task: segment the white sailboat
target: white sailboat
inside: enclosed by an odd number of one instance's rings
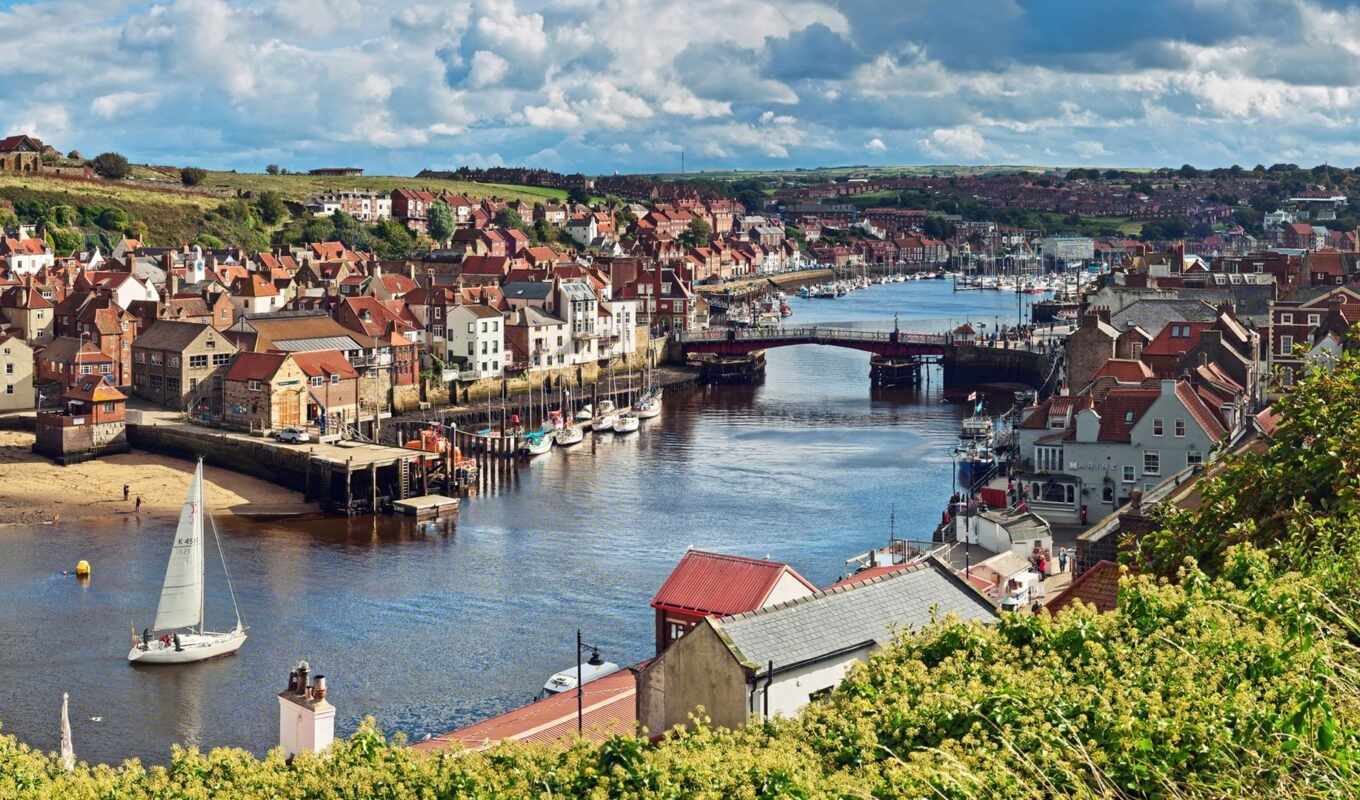
[[[233,653],[241,647],[247,637],[230,583],[230,576],[225,576],[236,614],[236,627],[229,632],[210,632],[204,628],[204,534],[203,465],[199,460],[177,526],[153,628],[145,630],[140,641],[135,641],[127,657],[130,662],[158,664],[190,663]],[[226,574],[225,559],[214,528],[213,533]]]

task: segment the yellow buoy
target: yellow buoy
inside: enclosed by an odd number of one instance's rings
[[[80,560],[77,564],[75,570],[76,577],[89,577],[91,572],[91,567],[88,561],[84,560]]]

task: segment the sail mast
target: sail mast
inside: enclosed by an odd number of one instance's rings
[[[204,633],[205,602],[204,597],[205,572],[204,568],[203,539],[204,496],[203,489],[203,461],[200,457],[196,469],[197,497],[195,520],[195,525],[197,537],[197,566],[199,578],[199,634]]]

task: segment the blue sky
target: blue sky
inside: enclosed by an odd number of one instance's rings
[[[1325,0],[809,0],[456,0],[432,3],[361,0],[0,2],[0,98],[9,132],[29,131],[65,150],[118,150],[136,161],[257,170],[271,162],[297,169],[352,164],[376,173],[409,174],[423,167],[506,164],[595,172],[675,171],[683,148],[689,169],[788,168],[838,164],[1022,164],[1116,166],[1360,163],[1356,124],[1360,101],[1360,4]]]

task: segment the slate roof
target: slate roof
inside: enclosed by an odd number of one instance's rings
[[[536,300],[544,300],[552,293],[552,283],[542,282],[508,282],[502,288],[503,295],[509,299]]]
[[[157,320],[132,343],[135,348],[178,352],[182,352],[206,329],[210,329],[209,325],[202,323],[167,320]]]
[[[1117,606],[1117,597],[1120,575],[1120,568],[1115,562],[1102,560],[1080,575],[1065,589],[1045,606],[1051,614],[1056,614],[1063,609],[1072,606],[1078,599],[1101,612],[1113,611]]]
[[[880,646],[889,642],[897,632],[928,625],[933,619],[952,614],[961,619],[991,623],[998,618],[993,606],[946,566],[931,558],[910,568],[850,586],[829,589],[810,596],[737,615],[710,621],[738,660],[757,671],[773,660],[776,670],[814,661],[870,643]]]
[[[1141,299],[1111,314],[1111,323],[1121,331],[1135,325],[1146,331],[1162,331],[1169,322],[1189,322],[1212,321],[1218,316],[1215,307],[1210,303],[1197,299],[1192,300],[1180,299]]]

